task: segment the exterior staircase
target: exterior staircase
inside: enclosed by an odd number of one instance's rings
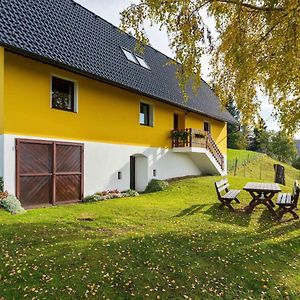
[[[225,163],[225,159],[209,132],[203,131],[197,129],[189,128],[184,129],[176,130],[171,131],[172,141],[172,148],[173,152],[179,153],[183,153],[188,154],[193,161],[199,168],[203,175],[224,175],[227,173]]]

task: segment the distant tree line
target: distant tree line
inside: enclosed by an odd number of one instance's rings
[[[297,153],[297,150],[295,142],[292,137],[287,135],[284,131],[278,131],[268,130],[265,121],[260,117],[252,128],[243,125],[238,128],[236,125],[228,124],[228,135],[227,144],[228,148],[237,149],[244,149],[267,154],[273,158],[282,162],[290,164],[300,169],[300,159]],[[241,120],[241,115],[233,100],[229,100],[227,107],[228,111],[239,121]]]

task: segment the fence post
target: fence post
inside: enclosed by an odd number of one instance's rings
[[[262,164],[260,162],[260,181],[262,178]]]
[[[234,176],[236,176],[237,166],[237,164],[238,160],[236,156],[236,158],[234,168]]]

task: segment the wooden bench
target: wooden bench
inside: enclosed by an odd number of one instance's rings
[[[293,214],[294,219],[299,219],[298,215],[295,211],[297,208],[299,196],[299,188],[298,181],[295,181],[292,193],[280,193],[278,196],[276,204],[280,207],[277,213],[278,215],[279,220],[281,220],[284,214],[289,213]]]
[[[234,211],[234,209],[231,204],[231,203],[234,199],[237,203],[240,203],[239,199],[237,197],[241,190],[229,190],[229,184],[227,178],[223,179],[221,181],[215,182],[215,186],[218,198],[221,203],[220,208],[222,208],[225,206],[226,206],[232,211]]]

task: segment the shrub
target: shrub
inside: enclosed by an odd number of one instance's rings
[[[98,201],[103,200],[102,197],[102,196],[95,194],[94,195],[90,195],[84,198],[83,201],[84,202],[88,203],[89,202],[94,202]]]
[[[0,177],[0,192],[3,192],[4,188],[4,186],[3,177]]]
[[[4,209],[13,214],[17,214],[25,212],[24,207],[23,209],[20,202],[14,195],[8,194],[7,197],[0,200],[0,206]]]
[[[83,202],[93,202],[106,200],[120,198],[128,197],[132,197],[139,196],[139,195],[136,191],[132,190],[128,190],[123,192],[121,192],[117,190],[114,190],[110,191],[106,191],[98,192],[93,195],[88,196],[83,199]]]
[[[137,191],[130,189],[128,190],[122,192],[122,193],[124,197],[134,197],[139,196],[139,193]]]
[[[163,180],[152,179],[149,183],[145,190],[146,193],[149,193],[161,191],[165,190],[168,186],[168,182],[167,182]]]

